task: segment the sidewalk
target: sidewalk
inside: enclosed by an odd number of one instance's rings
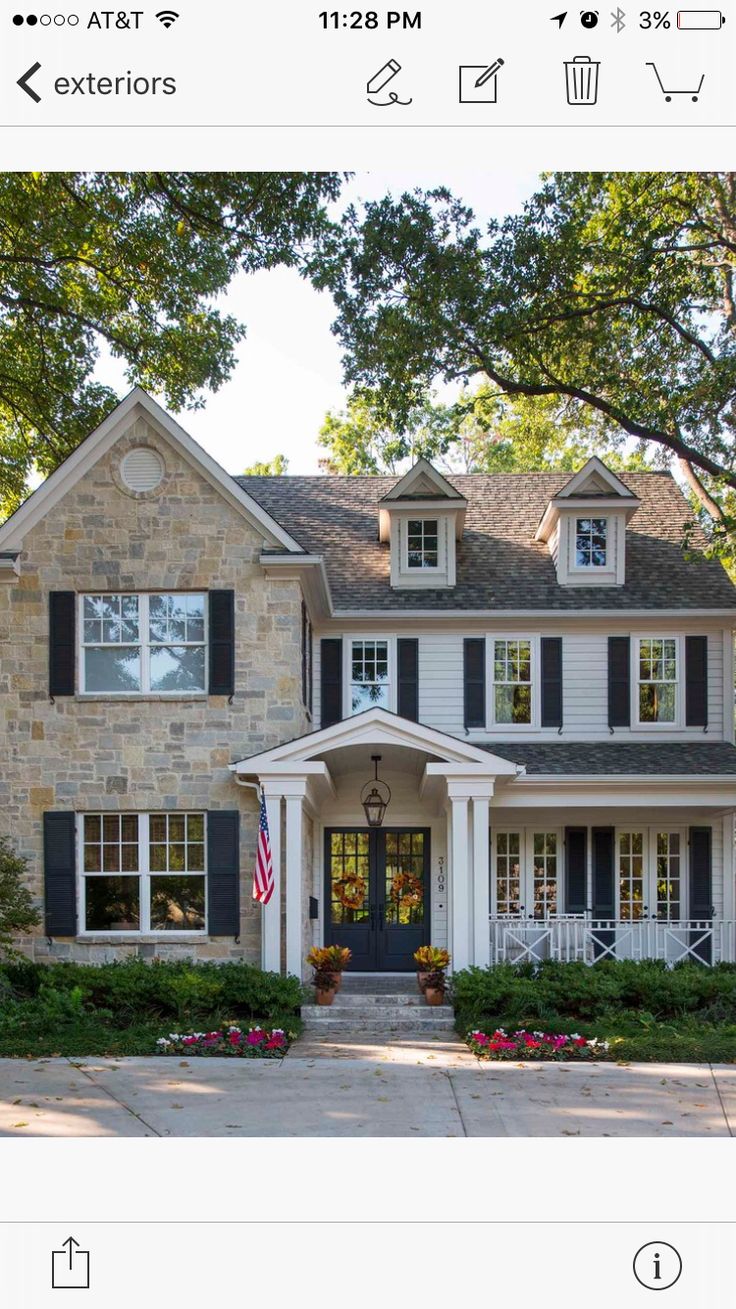
[[[675,1137],[730,1136],[736,1134],[736,1065],[480,1064],[463,1047],[449,1041],[429,1050],[403,1041],[372,1045],[367,1038],[357,1057],[335,1057],[305,1045],[282,1061],[140,1058],[85,1060],[0,1060],[0,1137],[336,1136],[445,1137]]]

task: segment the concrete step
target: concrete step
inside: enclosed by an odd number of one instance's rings
[[[331,1024],[307,1026],[303,1035],[293,1048],[297,1053],[301,1053],[301,1042],[329,1040],[341,1041],[347,1045],[367,1045],[391,1040],[411,1044],[425,1044],[429,1045],[433,1042],[452,1042],[453,1048],[459,1039],[451,1022],[443,1022],[434,1026],[425,1026],[419,1029],[415,1026],[406,1026],[391,1024],[378,1025],[374,1024],[364,1028],[348,1024],[344,1025]]]
[[[356,976],[344,973],[340,993],[359,994],[420,994],[415,974],[391,975],[372,975]]]
[[[391,1005],[399,1007],[428,1007],[425,999],[417,989],[412,992],[395,992],[375,993],[346,991],[342,989],[336,994],[332,1009],[341,1008],[371,1007],[375,1005]]]
[[[323,1027],[327,1025],[372,1029],[380,1026],[422,1029],[446,1026],[453,1027],[454,1015],[452,1007],[447,1005],[433,1007],[426,1005],[402,1005],[375,1003],[367,1005],[339,1005],[335,1003],[331,1006],[303,1005],[301,1011],[302,1020],[307,1028]]]

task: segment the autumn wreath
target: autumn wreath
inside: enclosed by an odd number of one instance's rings
[[[364,877],[357,875],[336,880],[333,884],[333,893],[338,902],[348,909],[357,910],[363,907],[367,891],[367,883]]]
[[[424,896],[423,882],[421,878],[406,872],[400,872],[395,875],[393,879],[390,893],[391,899],[408,907],[416,907],[422,904]]]

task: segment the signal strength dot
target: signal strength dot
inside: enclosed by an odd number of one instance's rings
[[[170,10],[162,10],[156,14],[156,17],[161,24],[167,29],[173,25],[180,16],[176,11]]]

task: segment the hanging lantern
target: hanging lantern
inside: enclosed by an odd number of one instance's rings
[[[388,806],[391,798],[391,791],[387,784],[378,778],[378,764],[381,760],[381,756],[371,756],[375,769],[374,779],[366,783],[361,792],[361,803],[365,813],[368,826],[375,828],[381,827]]]

